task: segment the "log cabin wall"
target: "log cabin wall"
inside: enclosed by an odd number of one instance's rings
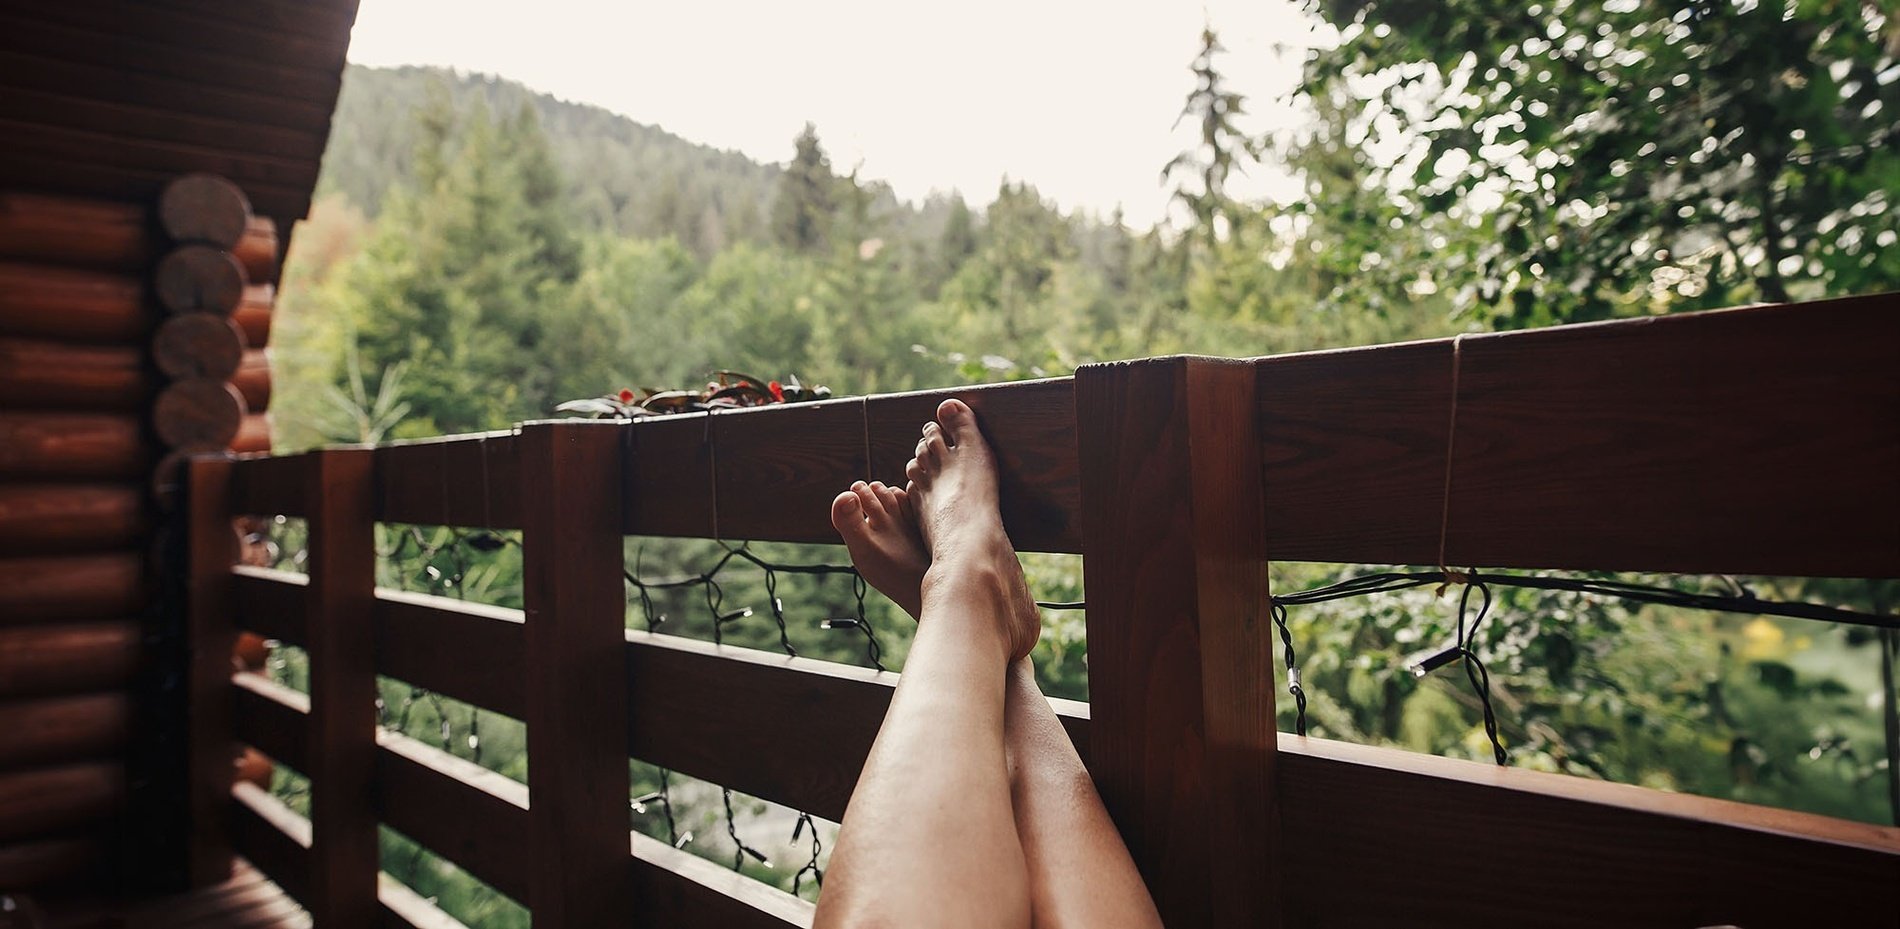
[[[178,463],[183,454],[220,448],[267,449],[270,378],[267,345],[274,292],[291,227],[308,212],[339,88],[356,0],[73,0],[0,6],[0,254],[0,891],[160,887],[183,881],[182,855],[164,853],[181,835],[182,703],[171,698],[181,664],[174,600],[161,585]]]

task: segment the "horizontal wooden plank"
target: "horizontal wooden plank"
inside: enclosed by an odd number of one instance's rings
[[[382,909],[379,925],[384,929],[466,929],[463,924],[437,907],[431,902],[386,873],[379,875],[378,894]]]
[[[305,627],[304,596],[308,581],[307,575],[249,566],[232,567],[234,623],[239,628],[301,648],[306,643]]]
[[[118,762],[96,761],[0,772],[0,842],[76,831],[80,828],[105,822],[125,806],[127,795],[124,764]]]
[[[1435,565],[1445,530],[1445,561],[1463,566],[1886,577],[1900,570],[1900,376],[1900,295],[1887,294],[1806,304],[1749,308],[1469,337],[1462,339],[1261,359],[1258,370],[1270,557],[1285,560]],[[1449,511],[1445,504],[1447,442],[1452,454]],[[1457,394],[1455,440],[1452,436],[1454,368]]]
[[[836,821],[840,819],[885,712],[899,675],[833,663],[629,630],[629,744],[633,757]],[[1087,720],[1087,705],[1054,699],[1059,715],[1086,758],[1082,729]]]
[[[388,590],[378,590],[376,627],[379,673],[518,719],[526,713],[523,612],[450,599]]]
[[[132,698],[123,691],[0,701],[0,769],[118,757],[123,753],[131,731],[134,712]]]
[[[239,782],[232,788],[232,805],[229,819],[234,849],[293,898],[308,904],[311,828],[309,820],[293,811],[268,792],[247,782]]]
[[[235,739],[258,749],[275,761],[303,773],[308,773],[308,718],[310,707],[308,695],[276,683],[259,674],[241,671],[233,676],[234,693],[233,730]]]
[[[110,12],[97,7],[65,7],[43,4],[8,10],[9,19],[63,24],[90,34],[72,35],[70,44],[111,44],[121,35],[135,37],[171,50],[175,58],[215,57],[257,64],[273,63],[341,73],[348,32],[345,28],[338,34],[334,25],[318,26],[315,19],[307,19],[295,29],[255,27],[237,22],[227,15],[158,8],[153,4],[138,2],[109,3]],[[204,77],[196,77],[194,83],[209,88],[216,86]],[[68,42],[44,50],[57,55]],[[271,85],[265,84],[256,89],[264,91]]]
[[[777,929],[812,926],[814,907],[810,903],[733,871],[721,865],[638,833],[630,834],[632,896],[642,916],[652,925],[696,929]]]
[[[301,517],[307,514],[308,503],[305,499],[305,475],[311,459],[303,455],[285,456],[247,456],[238,458],[233,465],[232,506],[237,513],[255,515],[280,515]]]
[[[1078,504],[1071,387],[1067,378],[645,419],[630,423],[630,464],[626,476],[627,534],[832,543],[839,541],[829,523],[829,502],[855,480],[878,479],[900,486],[923,423],[931,419],[942,400],[954,396],[968,401],[977,411],[999,456],[1005,524],[1019,550],[1079,552],[1081,543],[1073,516]]]
[[[9,13],[0,47],[23,51],[58,48],[61,58],[200,84],[214,88],[265,88],[287,99],[316,104],[333,103],[340,87],[341,74],[336,69],[303,67],[282,60],[250,61],[224,56],[187,53],[147,37],[112,29],[109,21],[51,23]]]
[[[519,903],[528,899],[528,786],[399,734],[380,730],[376,774],[377,808],[383,822],[452,862]]]
[[[507,431],[391,444],[376,450],[377,518],[385,522],[500,528],[519,528],[519,470],[515,436]]]

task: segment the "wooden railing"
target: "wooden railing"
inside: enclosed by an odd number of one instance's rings
[[[1900,297],[1880,296],[1250,360],[1175,357],[1085,367],[1072,378],[620,423],[531,422],[515,432],[275,458],[194,461],[191,474],[196,859],[209,876],[234,848],[306,903],[323,925],[453,925],[376,869],[376,826],[385,822],[531,909],[537,926],[806,926],[809,904],[627,830],[628,756],[839,820],[889,700],[896,675],[628,630],[620,567],[623,534],[832,542],[827,501],[854,478],[899,480],[918,428],[944,396],[964,396],[978,411],[1002,462],[1005,522],[1020,549],[1085,553],[1091,704],[1054,701],[1171,925],[1889,926],[1900,905],[1900,829],[1276,733],[1264,564],[1268,560],[1886,577],[1900,575]],[[372,589],[372,528],[377,521],[523,529],[525,612]],[[527,722],[530,780],[525,786],[377,726],[371,700],[379,672]],[[233,565],[232,516],[281,513],[309,520],[308,578]],[[251,674],[230,675],[228,640],[240,627],[309,649],[309,698]],[[228,776],[233,737],[312,778],[314,823]]]

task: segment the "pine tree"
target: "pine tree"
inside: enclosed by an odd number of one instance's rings
[[[833,173],[830,162],[819,141],[815,125],[808,122],[795,141],[795,156],[780,178],[772,219],[775,242],[796,253],[813,254],[824,251],[829,243],[839,181]]]

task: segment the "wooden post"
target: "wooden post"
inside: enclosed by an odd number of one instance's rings
[[[628,888],[629,802],[621,473],[624,427],[606,423],[565,422],[524,424],[519,438],[523,541],[530,811],[530,907],[537,929],[626,925],[632,917]]]
[[[373,451],[365,448],[321,450],[307,454],[304,482],[308,527],[309,583],[305,594],[311,705],[308,752],[312,793],[311,910],[318,927],[374,926],[378,918],[379,843],[372,782],[376,750],[374,631],[371,622],[374,605]],[[224,654],[228,686],[231,645],[227,644]]]
[[[1276,927],[1283,925],[1281,909],[1271,625],[1267,612],[1261,464],[1252,365],[1225,360],[1177,357],[1083,367],[1074,378],[1088,613],[1091,771],[1169,926]]]
[[[237,560],[237,541],[231,509],[231,461],[216,456],[191,459],[188,474],[188,516],[189,550],[187,590],[187,809],[186,870],[192,886],[210,886],[230,878],[231,854],[226,811],[230,801],[232,753],[231,718],[231,653],[235,639],[231,569]]]

